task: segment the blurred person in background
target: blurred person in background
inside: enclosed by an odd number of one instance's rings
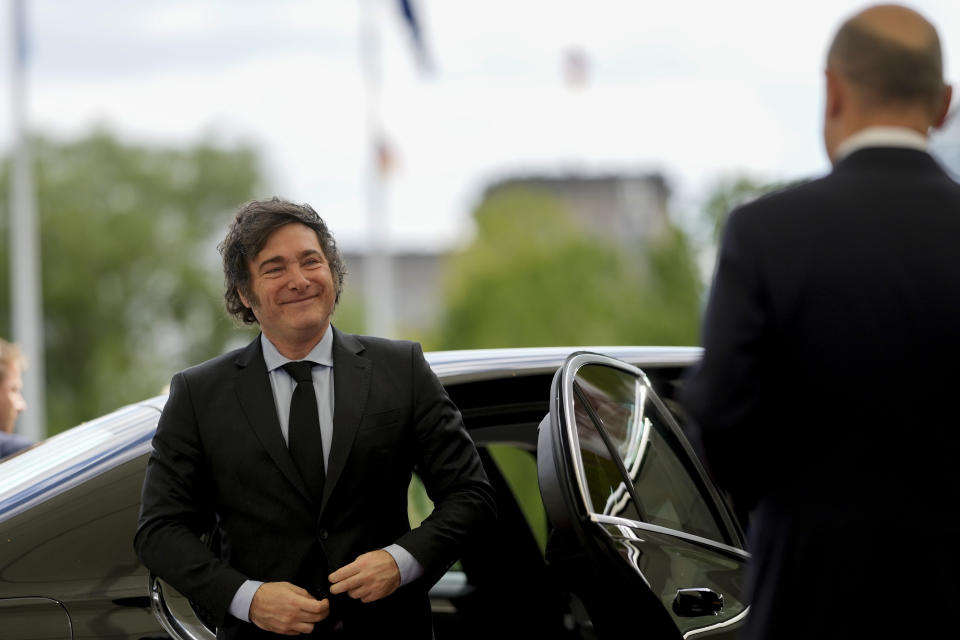
[[[29,440],[17,434],[13,433],[17,417],[26,407],[26,403],[22,395],[22,378],[21,374],[24,367],[24,360],[17,345],[0,339],[0,458],[8,456],[32,445]]]
[[[729,491],[739,511],[749,511],[748,548],[752,555],[748,577],[751,606],[744,634],[748,638],[934,637],[950,626],[947,603],[960,602],[960,477],[955,468],[960,449],[960,409],[956,401],[960,345],[960,188],[926,151],[928,132],[944,123],[952,92],[943,80],[941,48],[936,30],[921,14],[897,5],[869,7],[843,23],[828,49],[823,139],[834,169],[825,177],[757,200],[732,211],[725,229],[703,328],[704,358],[685,383],[684,401],[694,421],[693,432],[717,481]]]
[[[220,250],[224,260],[227,310],[246,323],[258,323],[262,333],[247,346],[174,375],[147,466],[135,545],[143,564],[216,616],[219,638],[257,638],[304,634],[327,638],[433,637],[428,591],[457,558],[468,537],[494,517],[494,498],[477,452],[457,410],[425,360],[419,344],[343,333],[329,324],[343,285],[344,266],[332,234],[311,207],[273,199],[240,206]],[[407,491],[415,467],[435,505],[433,513],[413,531],[408,520]],[[215,529],[221,552],[215,553],[200,538]]]

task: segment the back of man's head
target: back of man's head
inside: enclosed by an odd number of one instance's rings
[[[23,357],[19,348],[16,344],[0,339],[0,382],[3,381],[14,364],[23,369]]]
[[[941,46],[936,29],[923,16],[905,7],[894,5],[880,5],[866,9],[846,21],[838,31],[828,53],[827,68],[847,80],[857,93],[860,108],[868,111],[887,110],[923,109],[930,115],[931,124],[935,124],[944,102],[944,85]]]

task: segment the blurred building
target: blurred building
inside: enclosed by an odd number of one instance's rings
[[[577,175],[555,176],[529,175],[504,178],[490,184],[484,192],[480,203],[500,189],[524,187],[549,192],[562,203],[574,220],[582,224],[584,229],[624,244],[634,251],[668,229],[668,209],[669,189],[662,174],[650,174],[589,176]],[[450,252],[399,252],[392,255],[392,273],[394,292],[394,316],[397,327],[403,332],[421,332],[432,328],[439,321],[442,307],[443,265]],[[367,275],[366,253],[354,250],[344,250],[344,258],[353,290],[360,287]]]
[[[663,233],[668,228],[668,211],[669,189],[663,176],[658,173],[631,174],[615,174],[592,176],[575,175],[557,176],[540,176],[534,175],[510,177],[491,184],[485,192],[484,199],[499,189],[526,187],[549,192],[560,201],[576,221],[580,222],[586,229],[635,248]]]

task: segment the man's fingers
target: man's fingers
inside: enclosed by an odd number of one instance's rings
[[[313,599],[313,598],[307,590],[291,583],[280,583],[286,585],[289,591],[295,594],[306,598]]]
[[[342,567],[328,576],[328,580],[332,583],[337,583],[351,576],[355,575],[361,571],[361,566],[358,559]]]
[[[374,601],[383,596],[379,594],[375,590],[366,585],[364,586],[353,590],[348,593],[351,598],[359,600],[365,603]]]
[[[331,585],[330,592],[334,594],[339,594],[347,591],[362,583],[364,566],[363,554],[354,561],[340,568],[327,577]]]
[[[338,594],[355,589],[364,583],[362,575],[358,574],[331,584],[330,591],[333,594]]]
[[[329,613],[329,601],[325,599],[319,601],[315,599],[305,590],[289,583],[264,583],[255,593],[250,607],[249,620],[264,630],[285,635],[293,635],[311,632],[315,623],[325,619]]]
[[[400,585],[400,575],[396,562],[390,554],[382,549],[361,555],[353,562],[329,575],[329,579],[331,583],[330,591],[334,594],[347,593],[352,598],[370,602],[380,599],[389,595]]]
[[[370,581],[369,577],[363,576],[355,576],[331,586],[330,593],[346,593],[355,599],[358,593],[368,590],[370,585]]]
[[[327,598],[320,600],[313,599],[311,596],[295,603],[299,610],[295,614],[298,620],[314,623],[325,619],[329,613],[330,606]]]
[[[295,623],[289,631],[284,632],[284,635],[293,635],[308,634],[312,632],[314,628],[314,624],[310,623]]]
[[[329,611],[329,599],[317,600],[308,595],[308,597],[298,602],[298,605],[301,610],[312,615],[317,615],[321,616],[321,620]]]

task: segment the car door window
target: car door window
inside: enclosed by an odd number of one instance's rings
[[[537,483],[536,459],[534,453],[528,449],[511,444],[501,443],[481,443],[477,445],[479,450],[488,452],[511,491],[512,499],[515,500],[541,551],[545,550],[547,537],[547,522]],[[419,526],[432,512],[434,507],[419,476],[413,474],[408,490],[408,517],[412,528]]]
[[[579,368],[574,379],[573,406],[587,492],[595,513],[642,521],[718,541],[727,539],[713,511],[698,471],[693,465],[646,381],[613,367],[597,364],[588,364]],[[622,479],[626,476],[632,480],[628,487]]]

